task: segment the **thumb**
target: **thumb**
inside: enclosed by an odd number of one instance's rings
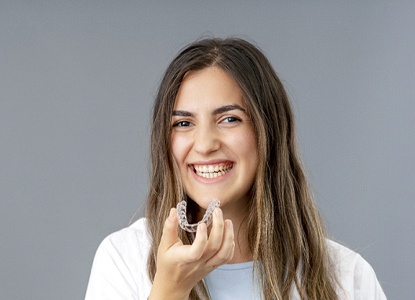
[[[178,217],[176,212],[176,208],[171,208],[170,213],[164,224],[163,231],[163,233],[160,241],[159,248],[164,251],[165,251],[175,244],[175,243],[180,242],[180,240],[178,236]]]

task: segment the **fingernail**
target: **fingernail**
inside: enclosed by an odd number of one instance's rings
[[[230,230],[234,229],[233,228],[233,224],[231,220],[227,220],[226,223],[227,228]]]
[[[205,223],[202,223],[198,225],[198,231],[201,233],[203,233],[207,231],[207,228]]]
[[[220,208],[216,208],[214,211],[214,213],[217,215],[215,216],[221,217],[222,216],[222,212]]]
[[[174,215],[174,208],[172,208],[170,209],[169,218],[171,219]]]

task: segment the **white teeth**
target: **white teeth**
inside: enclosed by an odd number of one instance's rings
[[[231,170],[233,166],[232,164],[230,165],[212,165],[194,166],[194,169],[197,175],[198,175],[205,178],[215,178],[221,176],[225,174],[230,170]]]

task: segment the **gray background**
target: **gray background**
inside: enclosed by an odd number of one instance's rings
[[[414,277],[415,228],[414,181],[415,157],[415,5],[413,1],[264,1],[160,1],[156,3],[133,1],[120,2],[100,1],[0,1],[0,299],[83,299],[95,250],[106,235],[127,225],[136,210],[142,214],[148,183],[148,147],[150,110],[157,85],[166,66],[180,48],[194,39],[207,35],[223,37],[233,35],[255,41],[268,56],[288,89],[296,113],[300,147],[318,205],[321,209],[331,236],[357,251],[370,262],[390,299],[412,299],[415,292]]]

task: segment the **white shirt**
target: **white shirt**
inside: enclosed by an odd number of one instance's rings
[[[97,250],[92,267],[85,300],[126,299],[147,299],[152,285],[147,274],[147,262],[150,246],[150,238],[147,232],[146,219],[140,219],[128,227],[110,235],[103,240]],[[341,287],[337,292],[340,299],[367,300],[382,300],[386,298],[371,266],[358,254],[347,248],[332,241],[328,241],[329,252],[332,260],[336,266]],[[257,280],[252,281],[252,263],[244,263],[240,264],[224,265],[216,269],[206,277],[205,281],[213,299],[240,299],[256,299],[258,292],[257,287],[251,284]],[[250,284],[239,284],[238,291],[240,295],[233,294],[234,298],[225,294],[230,291],[235,291],[235,282],[246,282]],[[297,292],[294,288],[290,299],[300,299]]]

